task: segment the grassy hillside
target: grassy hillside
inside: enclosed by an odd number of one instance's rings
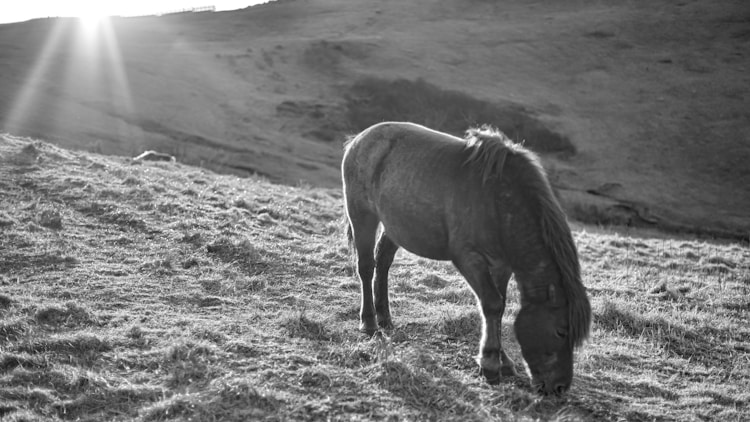
[[[576,225],[575,235],[594,312],[592,338],[577,356],[573,389],[563,398],[541,398],[531,393],[526,376],[503,380],[499,386],[485,385],[473,360],[479,336],[478,316],[473,297],[456,271],[448,264],[425,260],[400,251],[392,271],[392,307],[397,327],[385,337],[369,339],[357,332],[359,293],[340,228],[341,198],[338,190],[270,184],[262,179],[219,175],[177,163],[131,163],[128,159],[64,150],[47,143],[3,135],[0,139],[0,416],[5,420],[467,420],[743,420],[750,411],[750,329],[747,325],[750,251],[746,244],[708,242],[641,232],[621,234]],[[502,337],[512,359],[522,362],[510,325],[519,306],[516,289],[512,285]]]
[[[257,174],[292,185],[303,182],[322,187],[336,187],[343,136],[382,119],[412,120],[457,133],[470,124],[492,123],[541,152],[569,212],[585,220],[712,232],[747,238],[750,228],[748,187],[750,183],[750,75],[749,7],[742,1],[648,1],[608,2],[585,0],[572,2],[451,0],[380,1],[308,0],[275,2],[234,12],[204,13],[113,20],[93,37],[70,19],[46,19],[0,26],[0,131],[52,140],[61,145],[110,154],[134,155],[150,148],[178,155],[179,161],[237,175]]]

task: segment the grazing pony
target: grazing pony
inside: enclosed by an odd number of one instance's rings
[[[581,278],[577,251],[567,222],[536,155],[491,128],[469,129],[465,140],[412,123],[386,122],[371,126],[347,142],[342,163],[343,186],[349,238],[357,252],[357,269],[361,284],[360,330],[371,335],[381,328],[393,328],[388,299],[388,270],[399,247],[426,258],[451,261],[465,278],[476,296],[483,319],[482,335],[477,359],[481,372],[490,384],[497,384],[501,375],[515,374],[514,364],[501,347],[500,329],[509,278],[514,273],[521,297],[521,308],[513,325],[534,390],[544,394],[561,394],[571,386],[573,372],[573,349],[580,346],[589,334],[590,306]],[[380,223],[384,227],[378,239],[377,234]]]

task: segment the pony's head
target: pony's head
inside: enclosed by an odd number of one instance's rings
[[[571,333],[568,309],[564,301],[555,300],[556,288],[551,284],[549,290],[550,300],[543,303],[528,303],[520,309],[514,324],[515,331],[531,380],[532,387],[540,394],[561,394],[567,391],[571,384],[573,376],[573,352],[574,344],[571,340]]]

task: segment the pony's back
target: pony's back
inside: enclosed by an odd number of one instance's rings
[[[412,123],[400,122],[385,122],[373,126],[348,141],[345,145],[345,150],[342,166],[344,184],[365,192],[378,195],[390,192],[395,195],[397,191],[404,192],[408,189],[413,192],[418,192],[424,201],[457,191],[476,190],[480,187],[465,164],[467,156],[465,140]]]

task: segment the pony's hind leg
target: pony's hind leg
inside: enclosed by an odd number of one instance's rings
[[[490,384],[496,384],[500,382],[501,362],[501,350],[500,335],[501,311],[504,307],[504,299],[494,283],[485,258],[479,253],[469,252],[453,260],[454,264],[465,278],[476,295],[482,316],[483,321],[482,334],[477,360],[482,374]]]
[[[375,311],[373,300],[372,284],[375,261],[374,260],[374,250],[377,228],[379,222],[376,216],[368,213],[353,213],[348,209],[350,225],[352,232],[353,241],[357,255],[357,269],[361,285],[360,322],[359,330],[369,335],[373,335],[378,329],[376,322]]]
[[[399,247],[383,232],[380,237],[376,246],[374,294],[375,307],[377,318],[377,322],[380,327],[386,329],[392,329],[393,325],[390,313],[388,293],[388,273],[396,253]]]

